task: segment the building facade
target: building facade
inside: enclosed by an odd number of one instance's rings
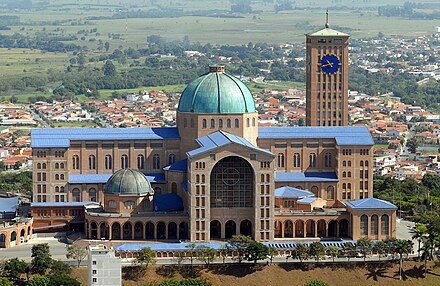
[[[73,203],[95,202],[94,207],[84,207],[83,219],[87,236],[92,239],[133,240],[184,240],[202,242],[228,239],[237,234],[248,235],[259,241],[267,241],[297,239],[358,238],[365,234],[365,214],[367,218],[368,229],[366,236],[373,238],[395,236],[395,206],[387,203],[376,209],[370,207],[382,201],[373,198],[372,162],[373,156],[373,141],[367,127],[330,126],[262,128],[258,127],[258,116],[252,94],[243,82],[225,72],[224,67],[211,67],[209,72],[190,83],[182,94],[177,111],[176,127],[143,129],[32,129],[32,143],[34,159],[34,223],[40,227],[42,220],[48,229],[59,223],[64,213],[55,220],[45,212],[44,217],[37,211],[54,204],[60,209]]]
[[[349,35],[329,28],[328,21],[324,29],[306,35],[306,96],[307,100],[306,105],[306,126],[348,126],[348,66],[349,62],[348,53],[348,43]]]
[[[121,260],[120,258],[115,256],[114,250],[103,245],[96,246],[88,246],[88,286],[104,286],[111,285],[118,286],[122,285],[122,275],[121,271],[122,267]]]

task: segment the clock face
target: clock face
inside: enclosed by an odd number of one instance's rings
[[[336,73],[339,69],[339,66],[340,62],[337,56],[333,55],[329,55],[327,54],[321,59],[320,64],[321,71],[328,74],[332,74]]]

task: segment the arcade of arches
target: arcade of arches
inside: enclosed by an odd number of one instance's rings
[[[29,241],[32,237],[33,232],[32,223],[32,219],[28,219],[27,221],[10,225],[8,224],[0,225],[0,248],[7,248],[16,246]]]
[[[169,222],[161,221],[156,222],[150,221],[144,222],[138,221],[134,222],[128,221],[122,222],[98,222],[94,220],[86,221],[86,231],[89,238],[94,239],[123,240],[185,240],[189,239],[189,232],[188,223],[185,221],[173,221]]]
[[[252,221],[245,219],[238,223],[233,220],[227,220],[223,227],[222,224],[219,220],[212,220],[210,224],[210,239],[213,240],[225,239],[229,239],[238,234],[244,235],[252,237]]]
[[[303,218],[299,219],[295,218],[287,218],[283,220],[275,220],[275,229],[274,238],[330,238],[335,237],[346,238],[351,237],[349,220],[344,218],[332,219],[313,219]]]

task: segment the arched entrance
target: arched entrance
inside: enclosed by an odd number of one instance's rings
[[[17,234],[14,230],[11,234],[10,244],[11,246],[15,246],[17,243]]]
[[[344,238],[348,238],[349,236],[349,224],[348,220],[344,219],[341,219],[339,222],[339,237]]]
[[[317,224],[317,231],[318,231],[317,233],[318,237],[324,238],[325,236],[326,238],[326,224],[325,220],[319,220]]]
[[[254,172],[252,166],[244,159],[236,156],[232,156],[221,159],[214,167],[211,173],[210,180],[210,196],[211,194],[210,204],[211,208],[249,208],[253,207],[254,203],[253,195],[254,191]]]
[[[306,223],[306,237],[315,237],[315,222],[312,220],[308,220]]]
[[[299,220],[295,222],[295,237],[298,238],[303,238],[304,236],[304,222],[301,220]]]
[[[275,221],[274,232],[274,237],[277,238],[281,238],[282,236],[282,222],[278,221]]]
[[[243,235],[247,236],[252,237],[252,223],[248,220],[243,220],[240,224],[240,234]]]
[[[96,222],[92,222],[90,226],[91,234],[91,238],[94,239],[98,239],[97,234],[97,224]]]
[[[329,222],[328,227],[328,237],[337,237],[337,221],[336,221],[333,220]]]
[[[142,240],[143,238],[143,224],[140,222],[136,222],[134,226],[134,239],[138,240]]]
[[[111,228],[112,230],[112,238],[113,240],[117,240],[121,239],[121,227],[119,223],[118,222],[114,222],[116,223],[113,223]]]
[[[288,220],[286,222],[285,220],[284,227],[284,238],[293,238],[293,225],[292,221]]]
[[[177,239],[177,224],[174,222],[170,222],[168,225],[168,239]]]
[[[123,226],[123,239],[126,240],[131,240],[132,238],[132,232],[133,234],[132,228],[132,224],[130,222],[126,222]]]
[[[182,240],[187,240],[189,239],[188,234],[188,223],[184,222],[181,222],[179,225],[179,239]]]
[[[210,239],[220,239],[221,237],[221,223],[217,220],[212,220],[210,224]]]
[[[157,233],[156,238],[159,239],[166,239],[166,226],[164,222],[159,222],[157,225]]]
[[[103,222],[103,223],[100,224],[100,238],[98,239],[109,239],[109,228],[108,224]]]
[[[236,235],[236,223],[234,221],[230,220],[226,222],[225,227],[225,238],[228,239],[232,238],[232,236]]]
[[[151,222],[147,222],[145,230],[146,234],[145,232],[146,239],[154,239],[155,237],[154,238],[155,231],[155,227],[153,223]]]
[[[6,235],[2,233],[0,235],[0,248],[6,248]]]
[[[22,229],[20,233],[20,241],[22,242],[26,242],[27,240],[25,236],[26,236],[26,234],[25,229]]]

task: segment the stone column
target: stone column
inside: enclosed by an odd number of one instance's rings
[[[303,221],[303,238],[307,237],[306,236],[307,231],[306,227],[307,227],[306,221]]]
[[[314,229],[315,229],[314,236],[316,239],[318,236],[317,231],[318,233],[318,224],[315,220]]]
[[[283,222],[285,221],[281,222],[281,238],[284,238],[285,236],[285,232],[284,234],[285,228],[285,222]]]
[[[97,223],[97,239],[101,239],[101,229],[100,224]]]

